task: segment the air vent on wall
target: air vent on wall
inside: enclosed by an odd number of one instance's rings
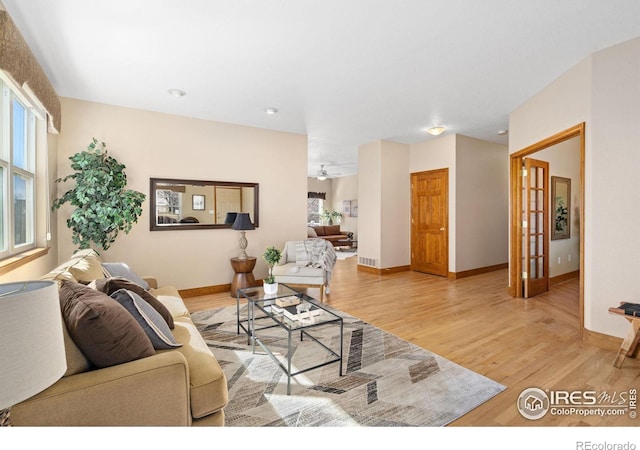
[[[359,257],[359,264],[370,266],[372,267],[376,267],[376,260],[372,258]]]

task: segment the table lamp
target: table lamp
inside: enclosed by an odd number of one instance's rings
[[[239,242],[241,253],[238,259],[247,259],[248,257],[246,251],[247,246],[248,242],[245,235],[245,230],[254,230],[255,228],[250,218],[248,213],[239,212],[231,228],[235,230],[241,230],[241,237]]]
[[[66,359],[57,282],[52,281],[24,281],[0,284],[0,426],[10,426],[10,407],[42,391],[60,379],[66,370]]]
[[[236,212],[227,212],[226,215],[225,219],[224,224],[233,225],[236,219],[238,213]]]

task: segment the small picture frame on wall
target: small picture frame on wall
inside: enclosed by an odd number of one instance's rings
[[[358,201],[356,200],[352,200],[351,202],[350,200],[350,205],[351,217],[358,217]]]
[[[205,196],[203,195],[198,195],[194,194],[193,196],[192,194],[192,209],[195,210],[204,210],[205,208]]]
[[[345,217],[349,217],[351,214],[351,201],[343,201],[343,214]]]
[[[568,239],[571,237],[571,179],[562,177],[552,176],[551,179],[552,218],[551,229],[551,240]]]

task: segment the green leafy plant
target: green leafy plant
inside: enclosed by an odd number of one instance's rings
[[[332,210],[323,209],[322,213],[319,216],[330,224],[335,224],[339,223],[341,218],[342,218],[342,214],[338,211]]]
[[[275,283],[275,278],[272,273],[273,267],[280,261],[281,257],[281,251],[273,246],[267,248],[262,256],[269,266],[269,275],[264,279],[264,283],[271,284]]]
[[[61,197],[54,200],[51,210],[56,210],[66,203],[76,207],[67,221],[67,225],[72,231],[72,241],[82,249],[91,248],[91,241],[106,251],[116,239],[121,230],[127,235],[142,212],[142,205],[147,195],[137,191],[126,189],[127,179],[124,170],[125,166],[107,154],[106,144],[93,138],[86,150],[69,157],[74,173],[58,179],[55,183],[63,183],[71,180],[75,181],[75,186],[64,193]]]

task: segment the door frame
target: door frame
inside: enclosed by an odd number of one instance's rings
[[[510,206],[511,212],[509,278],[509,294],[516,298],[522,298],[522,256],[523,252],[522,245],[522,223],[521,219],[522,203],[521,194],[522,184],[520,174],[523,158],[527,156],[575,137],[580,137],[580,268],[579,295],[579,308],[580,332],[582,337],[584,329],[584,286],[585,270],[584,259],[585,235],[585,123],[583,122],[531,145],[510,155]]]

